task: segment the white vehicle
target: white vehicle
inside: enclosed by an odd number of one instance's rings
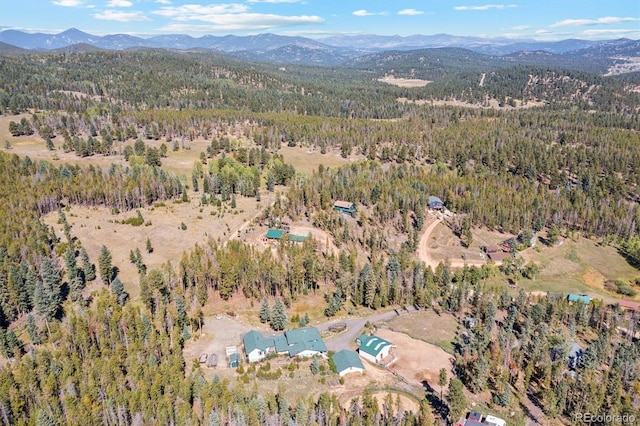
[[[498,418],[494,416],[489,415],[484,419],[484,423],[488,425],[489,426],[506,426],[506,424],[505,420]]]

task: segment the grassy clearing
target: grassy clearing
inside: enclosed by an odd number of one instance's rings
[[[449,353],[453,353],[453,344],[457,327],[457,321],[454,316],[448,313],[444,313],[438,314],[432,310],[425,310],[409,315],[399,316],[387,322],[388,326],[392,329],[406,334],[415,339],[424,341],[440,347]]]
[[[279,151],[283,156],[285,162],[292,164],[297,172],[309,174],[318,169],[318,165],[322,164],[326,167],[338,167],[348,162],[348,160],[341,157],[339,153],[330,151],[326,154],[321,154],[318,150],[311,151],[307,148],[303,148],[283,146]]]
[[[522,254],[526,261],[533,261],[540,264],[543,268],[539,276],[535,281],[529,280],[520,280],[519,285],[527,291],[547,291],[561,293],[586,293],[609,302],[623,297],[604,289],[605,280],[615,280],[620,279],[630,281],[640,276],[640,271],[629,265],[626,261],[613,247],[603,246],[592,240],[583,238],[574,241],[568,239],[560,246],[550,247],[540,246],[526,251]]]

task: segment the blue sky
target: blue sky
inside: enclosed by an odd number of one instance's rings
[[[0,0],[0,30],[17,29],[32,32],[56,33],[73,27],[97,35],[123,33],[145,37],[161,34],[188,34],[193,36],[234,34],[243,35],[270,32],[279,34],[312,37],[365,34],[400,35],[444,33],[465,36],[531,38],[542,40],[556,40],[570,38],[595,39],[627,38],[640,39],[640,0],[485,0],[237,0],[223,1],[199,0]]]

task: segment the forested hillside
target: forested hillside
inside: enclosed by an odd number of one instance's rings
[[[250,63],[212,53],[145,50],[4,56],[0,59],[0,112],[9,132],[0,157],[0,277],[0,424],[206,424],[431,425],[435,416],[456,421],[466,407],[465,393],[507,414],[535,400],[549,421],[567,421],[574,412],[639,415],[640,351],[636,334],[638,315],[610,302],[620,295],[635,297],[640,278],[602,282],[598,290],[609,302],[571,303],[562,295],[548,297],[512,287],[520,279],[535,280],[542,266],[517,255],[538,236],[552,251],[560,234],[614,247],[636,268],[640,258],[640,104],[637,75],[614,78],[538,65],[500,67],[467,51],[444,50],[439,64],[393,52],[384,62],[357,68],[320,68]],[[204,316],[245,304],[256,321],[258,303],[270,299],[292,309],[299,303],[316,310],[316,321],[406,306],[452,315],[457,338],[446,345],[455,361],[447,399],[431,392],[412,413],[392,401],[379,406],[368,387],[361,397],[342,400],[332,392],[287,396],[287,389],[258,390],[259,375],[229,369],[233,381],[208,372],[182,352],[202,331]],[[100,255],[90,259],[71,214],[75,205],[106,209],[121,226],[152,227],[139,210],[182,205],[199,220],[223,229],[222,214],[247,215],[246,223],[233,230],[225,223],[224,239],[188,234],[185,222],[174,224],[191,244],[182,254],[146,265],[154,248],[148,238],[144,260],[139,248],[129,250],[135,278],[124,281],[112,256],[124,248],[100,242]],[[448,210],[441,216],[457,237],[456,245],[468,244],[474,230],[521,236],[503,262],[454,268],[447,259],[432,269],[415,255],[427,221],[440,220],[428,207],[428,196],[440,197]],[[296,221],[321,232],[326,239],[267,241],[260,224],[285,227]],[[398,59],[409,75],[439,80],[421,88],[393,87],[376,80],[397,71]],[[335,200],[354,202],[358,210],[352,217],[333,210]],[[565,362],[573,343],[584,348],[584,356],[573,366]],[[322,162],[299,172],[312,155],[342,166],[326,167]],[[163,167],[170,160],[183,163],[184,176]],[[328,369],[319,380],[337,383],[345,383]],[[257,207],[251,212],[238,211],[237,198]],[[11,153],[29,147],[40,159]],[[412,72],[419,64],[429,75]],[[251,231],[265,241],[250,240]],[[457,106],[438,105],[456,100]]]

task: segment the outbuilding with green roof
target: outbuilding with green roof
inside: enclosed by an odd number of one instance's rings
[[[342,377],[348,374],[364,374],[364,366],[357,353],[353,351],[349,350],[342,350],[337,352],[332,356],[332,360],[336,368],[337,373]]]
[[[369,336],[363,334],[356,339],[356,343],[358,344],[358,351],[360,356],[374,363],[378,363],[383,359],[388,356],[392,347],[392,343],[376,336]]]

